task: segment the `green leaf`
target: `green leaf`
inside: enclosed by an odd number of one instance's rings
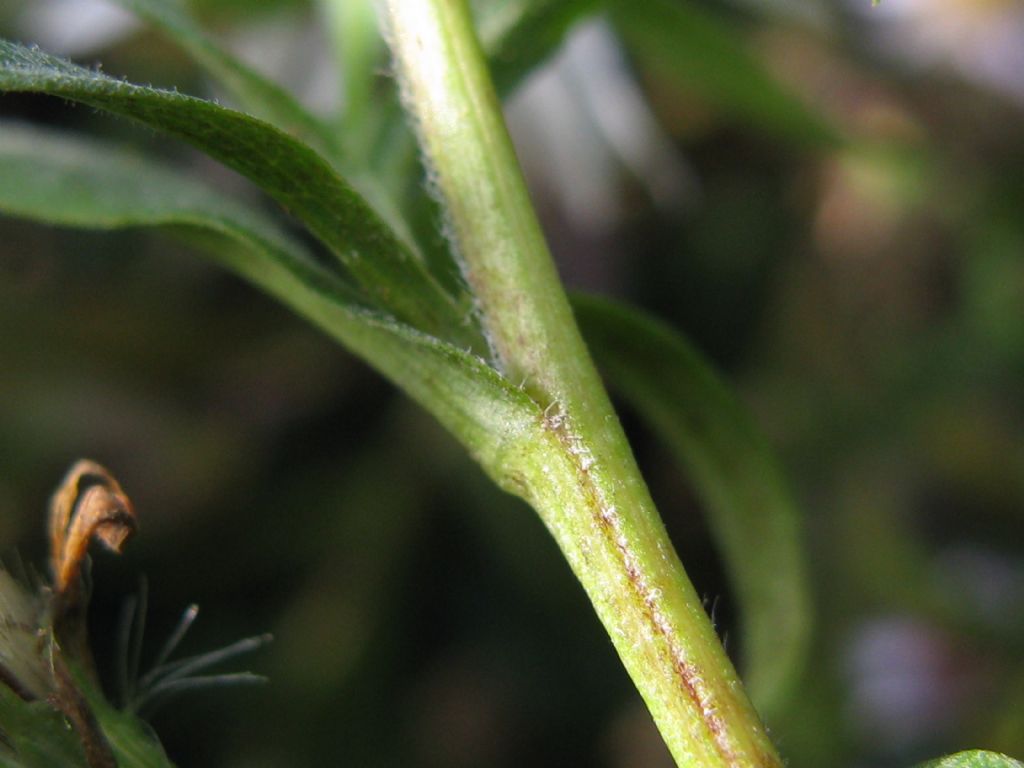
[[[479,0],[472,5],[481,43],[488,57],[492,76],[498,93],[509,93],[535,68],[556,51],[573,25],[600,9],[604,4],[602,0]]]
[[[434,414],[500,482],[508,445],[539,424],[539,408],[524,393],[501,377],[480,358],[357,304],[353,293],[336,277],[308,258],[303,249],[280,233],[273,223],[170,169],[102,142],[73,139],[34,127],[0,125],[0,211],[41,222],[103,230],[139,226],[169,227],[184,234],[215,260],[282,301],[370,363]]]
[[[273,220],[172,169],[153,162],[137,152],[27,124],[0,122],[0,212],[52,224],[93,229],[112,229],[143,226],[201,228],[260,251],[297,271],[320,269],[303,246],[286,236]],[[359,303],[359,294],[345,286],[339,278],[331,278],[338,291],[345,293],[346,302]]]
[[[310,113],[288,92],[229,53],[212,40],[191,18],[178,0],[113,0],[119,5],[131,11],[163,32],[222,85],[245,109],[266,120],[299,139],[331,154],[337,153],[337,141],[325,123]]]
[[[254,70],[220,46],[205,33],[186,12],[178,0],[113,0],[161,30],[177,44],[248,111],[312,146],[322,153],[340,169],[354,189],[367,200],[382,219],[398,236],[408,250],[417,252],[417,246],[406,222],[392,199],[377,177],[367,173],[361,157],[361,147],[349,140],[353,133],[352,126],[346,125],[343,131],[314,116],[286,90]],[[350,8],[358,3],[346,2],[345,7]]]
[[[0,567],[0,766],[7,768],[84,768],[98,762],[86,756],[80,722],[72,729],[70,718],[59,712],[57,701],[71,704],[82,719],[96,718],[107,742],[119,759],[119,765],[137,768],[170,768],[170,763],[146,726],[132,715],[116,711],[105,700],[96,682],[67,665],[67,659],[53,639],[45,590],[35,595]],[[55,681],[69,674],[74,676],[59,684]],[[55,662],[63,672],[55,674]]]
[[[72,669],[79,689],[85,698],[115,756],[119,768],[174,768],[162,746],[147,723],[131,711],[120,710],[110,704],[99,687],[78,669]]]
[[[18,697],[10,688],[0,682],[0,768],[51,768],[55,766],[70,768],[87,768],[85,756],[73,730],[69,728],[63,717],[51,706],[44,701],[27,702]]]
[[[676,331],[633,309],[593,297],[575,296],[574,305],[580,325],[607,383],[646,419],[677,456],[707,508],[710,524],[735,586],[745,630],[746,685],[762,716],[770,720],[792,693],[805,662],[811,624],[811,605],[796,508],[770,449],[745,410],[702,357]]]
[[[746,50],[735,31],[706,10],[687,0],[613,0],[610,5],[613,21],[636,60],[645,68],[693,89],[725,111],[783,138],[816,145],[832,145],[840,142],[835,130],[788,91]]]
[[[386,48],[378,29],[373,0],[319,0],[318,4],[324,16],[338,71],[344,106],[343,112],[344,142],[351,146],[353,141],[350,133],[356,132],[355,146],[368,150],[370,137],[368,130],[379,131],[384,113],[390,111],[396,100],[393,88],[386,99],[382,99],[376,94],[386,60]]]
[[[477,342],[477,335],[467,324],[466,313],[447,295],[366,201],[316,152],[266,122],[209,102],[174,92],[133,85],[81,67],[37,50],[0,40],[0,91],[43,93],[63,97],[135,119],[188,142],[252,180],[311,229],[354,275],[374,301],[415,326],[468,346]]]
[[[920,765],[919,768],[1024,768],[1024,764],[1003,754],[980,750],[972,750],[951,755]]]

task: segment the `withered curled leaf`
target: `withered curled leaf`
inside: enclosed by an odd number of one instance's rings
[[[104,467],[90,460],[80,460],[72,466],[51,500],[50,513],[50,538],[54,593],[69,602],[77,589],[80,572],[90,541],[94,537],[110,550],[120,553],[126,540],[137,530],[137,521],[132,504],[115,478]]]

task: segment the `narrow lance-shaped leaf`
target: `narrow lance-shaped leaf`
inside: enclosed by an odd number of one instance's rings
[[[471,346],[478,340],[465,315],[360,196],[312,149],[263,121],[203,100],[173,92],[129,84],[33,49],[0,40],[0,91],[44,93],[77,101],[137,120],[187,141],[252,180],[310,228],[350,270],[374,302],[423,330],[449,338],[460,345]]]
[[[744,48],[735,31],[689,0],[612,0],[610,6],[612,19],[636,59],[642,66],[685,85],[724,110],[780,137],[816,145],[836,144],[839,139],[833,128],[790,93]]]
[[[113,0],[158,28],[178,45],[246,110],[312,146],[326,156],[343,174],[348,183],[369,202],[376,212],[399,238],[403,247],[414,253],[419,253],[408,226],[377,177],[369,174],[361,157],[352,151],[345,132],[314,115],[279,85],[256,71],[214,41],[186,12],[177,0]]]
[[[636,310],[604,300],[577,295],[573,303],[584,334],[608,384],[646,420],[674,452],[706,505],[713,534],[719,545],[737,592],[744,629],[745,682],[760,713],[770,721],[793,690],[804,664],[809,641],[811,604],[795,506],[771,451],[742,406],[701,357],[678,333]]]
[[[285,89],[251,68],[217,44],[192,20],[178,0],[112,0],[160,29],[187,52],[191,57],[232,94],[244,108],[276,125],[290,134],[331,154],[337,151],[337,140],[326,124],[308,111]]]
[[[599,0],[479,0],[473,4],[475,20],[482,45],[488,57],[491,71],[497,90],[502,93],[509,93],[534,69],[556,51],[573,25],[600,9],[605,4]]]
[[[200,229],[237,243],[298,273],[319,277],[341,301],[356,307],[363,301],[358,293],[340,279],[319,267],[305,248],[284,234],[273,220],[174,170],[151,161],[137,152],[120,149],[99,141],[78,138],[22,123],[0,123],[0,212],[51,224],[103,230],[148,226]]]

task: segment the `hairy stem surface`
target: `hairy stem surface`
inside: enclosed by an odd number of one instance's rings
[[[498,368],[540,406],[538,440],[515,442],[486,468],[503,486],[526,499],[538,510],[586,591],[679,766],[719,767],[782,766],[673,548],[637,468],[620,425],[580,335],[532,207],[465,4],[459,0],[387,0],[384,13],[407,107],[414,118],[432,179],[447,211],[449,229],[477,304]]]

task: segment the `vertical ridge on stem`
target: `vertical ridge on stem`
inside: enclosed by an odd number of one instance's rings
[[[542,411],[540,440],[515,467],[488,467],[495,476],[516,472],[513,487],[535,506],[577,575],[679,765],[707,768],[776,768],[782,765],[747,697],[674,550],[637,467],[621,427],[580,334],[532,206],[466,4],[461,0],[384,0],[384,17],[405,102],[416,128],[434,192],[441,199],[448,218],[446,226],[476,300],[498,367],[509,381],[519,382]]]

